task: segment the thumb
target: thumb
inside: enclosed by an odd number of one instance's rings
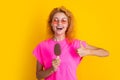
[[[83,41],[80,41],[80,48],[84,48]]]

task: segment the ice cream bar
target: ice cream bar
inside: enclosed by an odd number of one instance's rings
[[[56,43],[54,47],[54,53],[56,56],[60,56],[61,52],[61,48],[59,43]]]

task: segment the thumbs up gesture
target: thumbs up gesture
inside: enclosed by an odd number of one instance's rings
[[[80,48],[79,48],[76,50],[78,54],[82,57],[88,55],[89,51],[89,49],[85,48],[82,43],[81,41],[80,43]]]

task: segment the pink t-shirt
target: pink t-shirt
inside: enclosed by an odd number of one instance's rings
[[[61,41],[57,42],[52,39],[47,39],[49,40],[46,40],[42,42],[34,49],[33,53],[41,65],[46,69],[50,68],[52,65],[52,60],[56,58],[56,55],[54,53],[54,45],[57,43],[59,43],[61,47],[61,51],[62,49],[60,57],[61,61],[60,65],[56,72],[52,73],[51,75],[44,79],[47,80],[77,80],[76,75],[76,71],[77,67],[80,62],[82,58],[83,57],[79,56],[76,52],[76,49],[80,48],[80,43],[82,43],[83,46],[86,47],[86,43],[85,41],[77,40],[76,39],[71,42],[73,43],[69,43],[68,44],[67,39],[65,39]]]

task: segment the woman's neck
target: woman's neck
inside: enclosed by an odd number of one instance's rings
[[[56,41],[60,41],[65,39],[65,35],[54,35],[53,39]]]

